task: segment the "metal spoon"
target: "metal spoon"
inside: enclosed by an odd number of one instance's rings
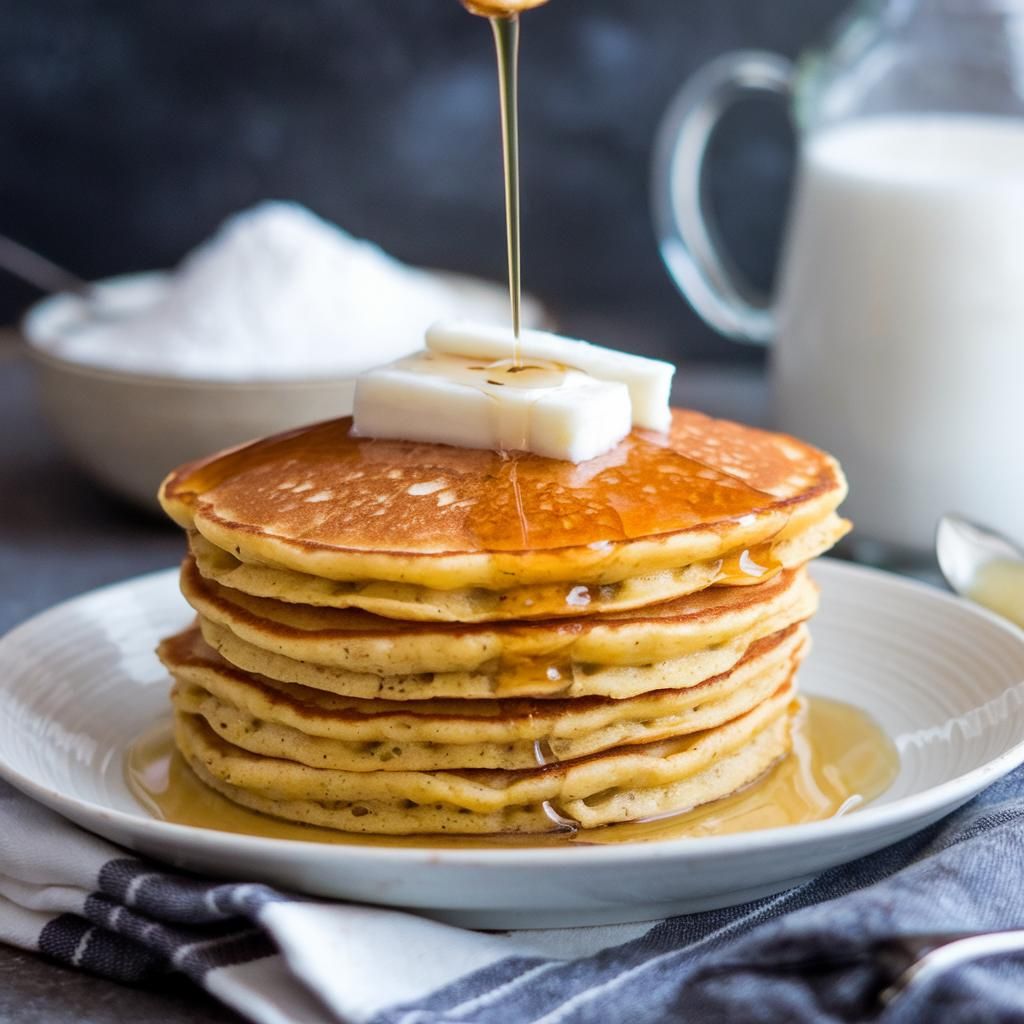
[[[0,269],[46,293],[72,295],[88,303],[87,314],[62,328],[67,336],[78,330],[98,324],[112,324],[135,311],[130,307],[121,308],[113,299],[118,294],[105,292],[102,284],[96,286],[37,252],[0,233]]]
[[[71,292],[84,296],[89,296],[93,288],[88,282],[33,250],[6,236],[0,234],[0,268],[44,292],[52,293],[61,292]]]
[[[955,592],[968,597],[982,567],[994,561],[1010,561],[1024,564],[1024,550],[1004,536],[958,515],[950,513],[942,517],[937,528],[935,545],[939,566],[946,581]]]
[[[910,990],[932,984],[943,974],[962,965],[990,957],[1024,952],[1024,930],[1008,929],[988,932],[956,932],[911,934],[880,940],[853,951],[836,953],[824,949],[812,954],[779,960],[718,964],[706,971],[710,974],[729,974],[739,970],[758,973],[795,974],[807,977],[855,966],[869,965],[876,967],[882,987],[877,994],[878,1005],[887,1006]]]
[[[932,984],[943,974],[960,966],[990,957],[1024,952],[1024,930],[1011,929],[1002,931],[918,936],[893,943],[888,967],[898,966],[901,953],[912,960],[879,995],[880,1002],[886,1006],[913,988],[918,988]]]
[[[941,519],[936,536],[936,551],[942,573],[953,590],[1024,628],[1024,551],[1008,538],[951,513]]]

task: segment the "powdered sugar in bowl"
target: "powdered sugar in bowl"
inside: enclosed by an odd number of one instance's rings
[[[503,287],[474,279],[411,268],[294,204],[272,202],[234,216],[174,271],[127,275],[96,283],[87,296],[60,294],[44,300],[29,310],[22,327],[38,369],[41,399],[50,424],[77,463],[108,488],[140,505],[155,507],[155,490],[166,471],[188,459],[292,426],[350,413],[355,374],[421,348],[424,329],[433,321],[454,316],[506,322],[508,299]],[[537,326],[544,317],[536,303],[526,303],[525,320]]]

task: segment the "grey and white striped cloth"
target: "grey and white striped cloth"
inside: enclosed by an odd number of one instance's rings
[[[879,1021],[889,1024],[1024,1021],[1024,959],[992,959],[960,968],[882,1008],[878,995],[889,980],[878,945],[907,933],[1024,927],[1024,770],[1019,770],[940,824],[884,852],[827,873],[787,892],[736,908],[639,925],[494,934],[462,930],[396,911],[309,900],[258,884],[211,882],[147,863],[79,829],[0,783],[0,941],[40,952],[61,963],[126,983],[145,984],[151,977],[174,971],[187,975],[240,1013],[261,1024],[579,1024],[583,1022],[786,1022]]]

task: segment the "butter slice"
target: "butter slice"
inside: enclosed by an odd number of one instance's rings
[[[632,422],[635,426],[665,432],[671,426],[670,391],[675,368],[671,363],[606,348],[583,341],[537,330],[525,330],[520,333],[518,351],[523,360],[550,360],[579,370],[598,380],[624,383],[629,391],[632,408]],[[426,332],[426,348],[431,351],[472,358],[496,360],[512,359],[516,339],[511,329],[458,321],[436,323]]]
[[[631,430],[631,401],[628,387],[620,381],[599,380],[580,370],[533,358],[516,368],[509,359],[490,362],[476,353],[468,356],[424,351],[362,374],[356,381],[354,404],[355,433],[372,438],[409,440],[502,451],[521,450],[577,464],[613,449]]]

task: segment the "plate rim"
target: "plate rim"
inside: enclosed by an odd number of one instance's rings
[[[572,867],[580,863],[614,864],[626,867],[667,860],[679,861],[783,850],[819,840],[837,840],[915,819],[922,820],[947,807],[949,813],[993,782],[1024,763],[1024,733],[1020,741],[991,760],[952,779],[885,804],[870,805],[849,816],[720,836],[683,837],[639,843],[533,848],[390,847],[256,836],[164,821],[148,816],[141,804],[135,814],[54,791],[12,767],[0,751],[0,779],[83,828],[82,817],[103,820],[131,835],[133,842],[151,840],[211,853],[226,844],[273,859],[290,855],[295,861],[333,857],[349,862],[372,859],[376,863],[503,870],[511,868]],[[811,574],[823,569],[825,576],[863,578],[877,586],[898,588],[987,621],[1018,643],[1024,656],[1024,629],[967,600],[924,582],[870,567],[823,556],[810,564]],[[174,581],[178,569],[160,569],[98,587],[64,600],[19,623],[0,638],[0,666],[6,649],[22,632],[61,615],[78,603],[163,580]],[[6,687],[5,677],[0,674],[0,692]]]

